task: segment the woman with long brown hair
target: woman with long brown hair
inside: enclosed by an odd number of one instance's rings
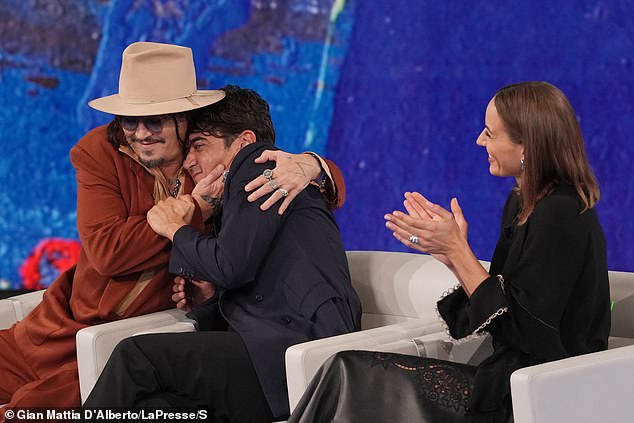
[[[476,142],[488,152],[489,171],[494,176],[515,178],[516,184],[505,204],[499,239],[488,271],[480,264],[467,242],[467,224],[456,198],[451,200],[451,212],[429,201],[418,193],[405,193],[406,212],[396,211],[385,216],[387,227],[399,241],[411,248],[431,254],[453,271],[459,283],[455,289],[439,300],[437,306],[451,336],[456,339],[488,332],[492,336],[494,352],[477,367],[431,359],[385,353],[356,351],[340,353],[323,365],[288,422],[458,422],[462,421],[505,422],[511,419],[510,374],[519,368],[606,349],[610,325],[609,292],[604,234],[594,208],[599,198],[599,187],[586,157],[583,138],[572,106],[560,90],[545,82],[525,82],[504,87],[497,92],[486,108],[485,127]]]

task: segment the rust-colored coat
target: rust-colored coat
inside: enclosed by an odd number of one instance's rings
[[[59,276],[47,290],[42,301],[26,318],[9,329],[0,332],[0,404],[9,401],[8,406],[79,406],[80,402],[76,361],[75,335],[78,330],[87,326],[174,307],[171,297],[172,276],[166,272],[171,243],[155,233],[146,222],[146,213],[153,205],[154,177],[140,165],[127,156],[115,150],[106,140],[106,127],[102,126],[91,131],[79,141],[70,154],[77,178],[77,224],[82,246],[77,264]],[[191,192],[194,183],[186,176],[183,192]],[[202,229],[201,215],[198,209],[193,220]],[[146,286],[139,280],[148,280]]]

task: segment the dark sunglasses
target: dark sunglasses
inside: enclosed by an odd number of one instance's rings
[[[159,133],[163,130],[164,121],[172,117],[171,114],[167,116],[153,116],[143,117],[123,116],[119,116],[118,119],[120,126],[125,130],[130,131],[134,131],[137,129],[139,122],[142,122],[145,127],[152,133]]]

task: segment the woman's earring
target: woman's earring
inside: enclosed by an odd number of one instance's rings
[[[523,171],[525,166],[524,165],[524,159],[523,157],[520,161],[521,170]]]

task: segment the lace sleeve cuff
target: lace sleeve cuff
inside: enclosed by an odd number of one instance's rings
[[[446,325],[445,329],[451,338],[462,341],[481,335],[495,319],[508,311],[508,307],[505,292],[504,278],[500,275],[487,278],[469,298],[460,285],[445,291],[437,303],[437,312]]]
[[[496,275],[488,278],[475,290],[470,299],[470,306],[468,312],[470,320],[475,328],[473,332],[478,333],[485,332],[494,319],[508,312],[508,304],[506,299],[504,279],[502,275]]]
[[[460,343],[470,339],[474,336],[464,332],[463,328],[465,325],[464,319],[460,318],[464,315],[463,309],[468,302],[467,296],[459,283],[443,292],[436,304],[436,312],[442,323],[445,332],[452,341],[456,343]]]

